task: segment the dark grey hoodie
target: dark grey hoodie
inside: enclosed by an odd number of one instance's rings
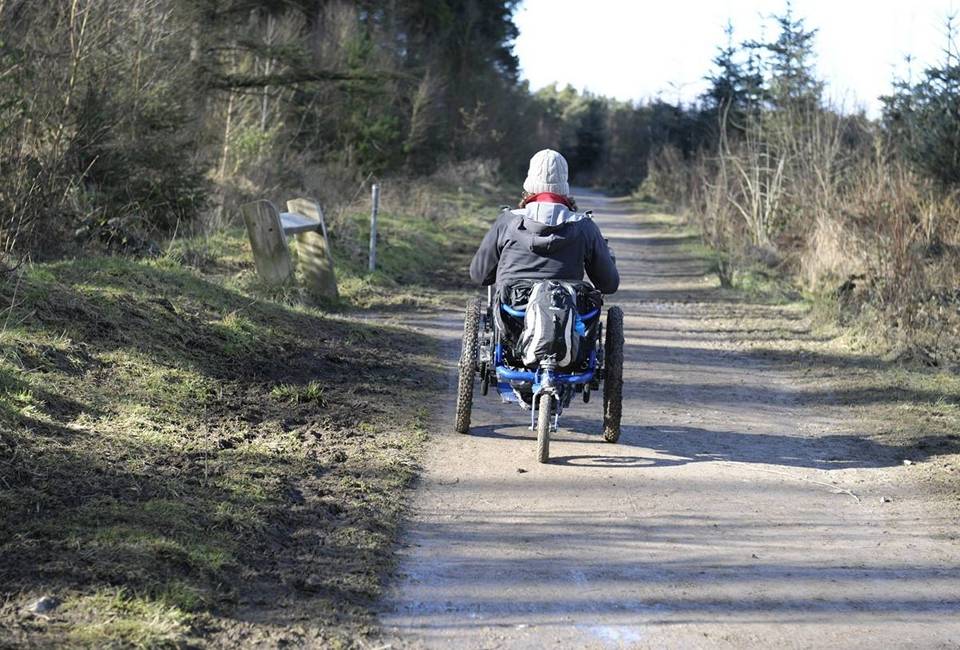
[[[613,294],[619,286],[619,276],[614,260],[598,227],[588,214],[573,212],[562,204],[534,202],[521,209],[504,211],[485,236],[471,263],[470,274],[473,281],[485,285],[518,279],[549,279],[581,281],[585,271],[593,285],[604,294]]]

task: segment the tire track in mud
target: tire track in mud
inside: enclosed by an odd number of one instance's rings
[[[571,406],[551,442],[551,464],[538,465],[528,413],[476,393],[471,435],[454,434],[455,367],[462,330],[461,310],[442,312],[433,321],[408,324],[441,337],[450,373],[401,547],[399,571],[381,610],[385,641],[396,647],[732,647],[776,645],[794,647],[957,646],[960,633],[960,526],[911,479],[894,450],[871,439],[828,392],[768,351],[809,335],[799,310],[742,303],[717,288],[703,261],[687,251],[688,239],[658,217],[637,212],[629,202],[580,193],[580,203],[593,209],[617,256],[623,280],[620,292],[606,302],[625,309],[624,430],[618,445],[602,441],[600,400]]]

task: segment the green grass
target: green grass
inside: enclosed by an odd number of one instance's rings
[[[467,287],[465,269],[482,236],[497,213],[497,203],[492,196],[437,190],[433,200],[442,207],[441,216],[417,214],[395,208],[382,210],[378,217],[377,265],[374,273],[368,270],[370,221],[368,212],[350,211],[328,220],[328,231],[331,241],[340,300],[321,304],[323,308],[339,310],[354,308],[383,309],[436,306],[443,298],[443,291]],[[245,231],[240,227],[206,238],[175,241],[169,248],[165,257],[179,266],[191,267],[242,293],[264,296],[288,305],[296,305],[308,302],[303,293],[296,285],[274,288],[262,286],[253,269]],[[292,253],[296,259],[296,243],[291,239]]]
[[[668,218],[666,225],[673,221],[675,231],[682,236],[689,236],[691,239],[683,244],[682,249],[691,255],[707,262],[707,272],[716,276],[723,286],[725,280],[728,284],[725,289],[733,292],[746,300],[757,303],[776,305],[802,304],[807,307],[811,307],[815,297],[804,294],[786,275],[776,269],[772,269],[760,263],[754,262],[730,260],[730,254],[708,246],[692,227],[677,223],[676,218]]]
[[[313,403],[319,406],[324,406],[324,394],[325,388],[320,382],[312,381],[304,386],[300,386],[287,384],[280,384],[271,389],[271,395],[281,401],[297,404],[308,403]]]
[[[754,264],[741,268],[737,268],[733,271],[732,280],[732,288],[742,293],[747,299],[768,304],[784,305],[798,303],[809,304],[810,298],[806,296],[787,278],[782,274],[761,265]]]
[[[377,264],[375,272],[368,272],[369,214],[349,213],[342,218],[339,229],[356,235],[347,240],[337,234],[337,229],[332,229],[334,250],[342,299],[348,304],[366,307],[409,305],[435,305],[439,301],[437,288],[464,288],[467,283],[465,270],[484,233],[497,213],[495,205],[470,197],[441,196],[436,200],[454,202],[457,216],[443,219],[386,211],[379,214]]]
[[[75,646],[97,648],[107,643],[137,648],[178,647],[189,630],[190,616],[177,606],[165,604],[162,600],[145,599],[129,595],[122,589],[105,589],[92,594],[73,598],[64,603],[63,609],[78,621],[60,640]]]
[[[380,269],[370,275],[357,251],[364,236],[362,215],[346,215],[334,240],[342,298],[337,305],[310,305],[294,286],[270,291],[258,285],[243,232],[235,231],[200,240],[176,241],[163,257],[152,260],[100,257],[33,265],[0,287],[0,304],[11,306],[0,340],[0,580],[0,644],[150,647],[234,644],[234,612],[256,607],[259,618],[245,644],[308,643],[349,645],[372,624],[370,609],[388,565],[404,501],[403,489],[413,477],[426,420],[441,372],[433,339],[342,314],[346,309],[427,306],[444,298],[444,291],[461,286],[464,264],[486,226],[474,213],[480,204],[457,198],[462,215],[444,222],[386,211],[381,218]],[[45,619],[25,617],[18,610],[43,593],[56,595],[64,604]]]

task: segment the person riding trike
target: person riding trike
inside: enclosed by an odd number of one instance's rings
[[[592,392],[603,388],[603,439],[616,443],[620,433],[623,351],[623,312],[618,306],[608,309],[605,324],[602,317],[603,295],[615,293],[620,283],[615,261],[590,212],[578,212],[569,191],[566,160],[558,153],[547,148],[532,157],[519,209],[504,209],[483,240],[470,266],[471,279],[488,288],[485,306],[478,297],[468,300],[460,361],[455,431],[469,433],[474,387],[478,375],[484,396],[492,383],[503,402],[513,402],[531,410],[531,428],[537,431],[538,461],[548,463],[550,432],[556,430],[561,414],[577,393],[588,403]],[[591,282],[583,282],[584,271]]]

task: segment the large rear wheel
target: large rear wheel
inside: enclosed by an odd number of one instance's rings
[[[604,362],[605,374],[603,384],[603,431],[604,439],[609,442],[617,442],[620,436],[622,411],[623,359],[624,336],[623,329],[623,313],[620,307],[615,306],[608,310],[606,325],[606,336],[604,350]]]
[[[549,460],[549,453],[550,431],[552,423],[553,397],[550,393],[540,393],[538,410],[537,431],[537,449],[538,461],[546,464]]]
[[[477,369],[478,345],[478,335],[480,308],[480,302],[478,298],[472,298],[467,302],[464,323],[464,332],[460,358],[458,366],[458,387],[456,413],[455,431],[459,433],[468,433],[470,425],[475,378]]]

